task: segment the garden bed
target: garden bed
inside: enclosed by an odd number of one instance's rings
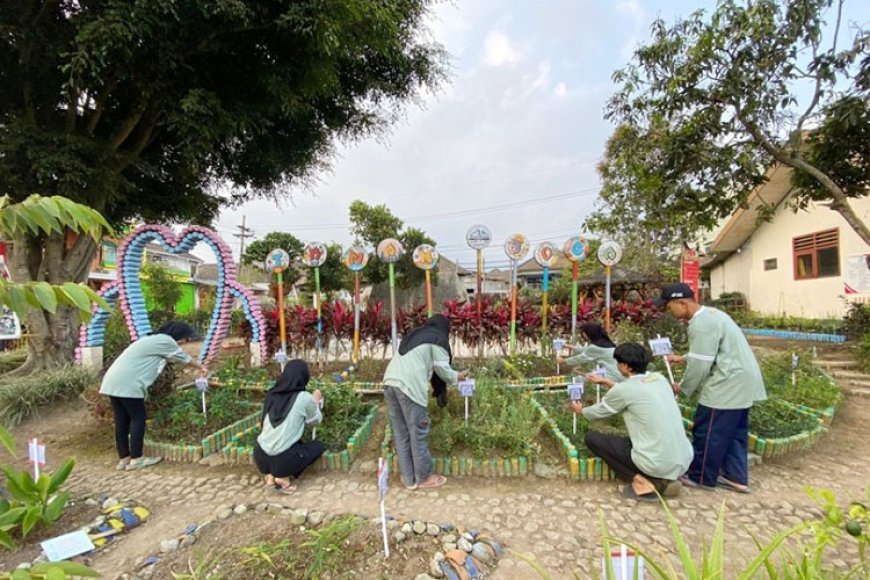
[[[542,417],[535,406],[530,393],[520,390],[508,390],[493,381],[482,380],[478,383],[475,395],[470,399],[468,427],[464,420],[464,399],[451,388],[447,408],[438,407],[434,400],[430,400],[429,411],[431,426],[428,441],[435,473],[452,476],[510,477],[527,475],[533,472],[534,459],[539,451],[536,440],[543,423]],[[393,446],[391,425],[388,420],[381,455],[389,459],[395,472],[399,472]]]
[[[769,396],[780,400],[820,418],[826,423],[831,423],[843,396],[833,379],[814,363],[812,354],[808,351],[800,351],[793,353],[783,353],[779,355],[767,357],[760,361],[762,371]],[[792,354],[797,355],[797,366],[793,368]],[[794,373],[794,384],[792,380],[792,373]]]
[[[834,343],[838,344],[845,343],[847,339],[846,335],[836,334],[820,333],[780,330],[757,328],[741,328],[742,332],[748,336],[755,336],[775,338],[791,340],[830,343]]]

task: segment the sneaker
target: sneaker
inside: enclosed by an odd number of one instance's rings
[[[126,459],[119,460],[115,468],[118,471],[123,471],[127,469],[127,467],[130,463],[130,459],[126,457]]]
[[[163,457],[143,457],[132,459],[126,467],[126,470],[136,470],[151,466],[156,464],[162,461]]]

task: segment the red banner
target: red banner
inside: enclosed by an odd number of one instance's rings
[[[699,275],[699,267],[698,252],[690,248],[688,245],[684,244],[682,255],[681,274],[681,281],[691,287],[697,300],[698,297]]]

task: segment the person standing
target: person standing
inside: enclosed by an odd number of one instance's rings
[[[401,341],[398,351],[391,360],[384,375],[384,392],[393,432],[393,439],[403,482],[406,488],[410,490],[440,487],[446,483],[446,476],[431,473],[431,457],[427,440],[431,421],[427,411],[430,379],[439,397],[439,404],[446,403],[446,398],[441,399],[440,394],[447,384],[455,384],[467,376],[451,368],[452,356],[449,341],[449,319],[437,313],[423,325],[408,332]]]
[[[664,286],[656,305],[667,309],[677,319],[688,321],[689,352],[686,356],[668,355],[670,363],[687,365],[681,381],[673,385],[675,391],[689,396],[700,389],[699,403],[694,416],[693,438],[694,458],[686,474],[681,479],[684,485],[712,490],[718,487],[742,493],[750,493],[748,465],[749,410],[755,402],[767,399],[763,378],[757,360],[740,328],[727,314],[717,309],[698,304],[690,287],[682,282]]]
[[[604,368],[607,372],[606,376],[614,382],[619,382],[625,379],[619,371],[614,356],[615,343],[611,339],[601,324],[589,321],[580,325],[579,330],[588,343],[584,345],[566,345],[567,349],[572,351],[572,356],[567,358],[556,356],[557,363],[573,367],[586,363],[593,363]]]
[[[209,371],[184,351],[179,344],[197,340],[193,329],[184,322],[171,322],[158,329],[155,334],[143,337],[129,345],[114,361],[104,375],[99,393],[109,397],[114,414],[116,447],[120,459],[116,470],[133,470],[151,466],[161,461],[162,457],[144,457],[143,452],[146,417],[145,401],[148,391],[168,363],[186,364],[198,369],[203,377]]]
[[[657,493],[667,497],[674,497],[680,494],[681,485],[677,478],[684,473],[692,460],[693,451],[683,429],[680,412],[667,379],[660,374],[646,372],[652,357],[641,344],[625,343],[615,348],[614,356],[624,380],[618,383],[607,377],[588,374],[587,380],[610,388],[600,403],[586,408],[579,400],[571,403],[572,411],[582,414],[588,420],[604,419],[622,413],[629,437],[588,431],[584,439],[587,448],[606,462],[621,480],[627,482],[624,493],[627,497],[643,501],[658,501]]]
[[[256,441],[253,452],[255,463],[259,471],[266,476],[265,484],[287,495],[297,490],[288,477],[298,478],[307,467],[315,462],[326,450],[325,445],[317,439],[307,442],[302,441],[305,425],[318,425],[323,418],[319,407],[323,397],[318,389],[309,394],[306,389],[310,379],[310,371],[307,363],[299,358],[286,363],[281,375],[266,395],[262,415],[262,429]]]

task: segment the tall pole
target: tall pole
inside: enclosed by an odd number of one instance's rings
[[[478,358],[483,359],[483,345],[484,331],[482,321],[482,286],[483,264],[483,258],[482,249],[477,249],[477,320],[479,331]]]
[[[360,338],[360,276],[359,272],[354,272],[354,328],[353,351],[353,360],[355,361],[359,360]]]
[[[388,263],[389,279],[390,306],[391,326],[391,344],[392,354],[395,355],[398,350],[398,339],[395,302],[395,266],[393,262]]]
[[[511,355],[516,355],[516,322],[517,300],[517,261],[511,258],[511,316],[510,339],[510,351]]]
[[[314,267],[315,279],[315,296],[317,320],[317,335],[316,346],[318,353],[318,359],[321,364],[323,364],[322,346],[322,328],[323,330],[322,319],[321,294],[320,287],[320,267]]]
[[[278,290],[278,296],[279,330],[281,345],[281,351],[285,354],[287,350],[286,345],[286,328],[284,304],[283,277],[282,272],[277,272]]]
[[[541,313],[542,325],[541,330],[542,334],[541,339],[541,344],[542,356],[546,356],[546,352],[548,347],[548,342],[546,339],[548,332],[548,299],[549,277],[549,267],[544,267],[543,272],[542,295],[542,308]]]
[[[243,215],[242,222],[240,226],[235,226],[239,229],[239,233],[233,234],[236,237],[240,238],[240,251],[239,264],[241,264],[243,258],[245,247],[245,239],[251,237],[255,237],[252,229],[246,227],[246,216]]]
[[[606,280],[605,299],[605,331],[609,334],[611,330],[611,266],[606,264],[605,269]]]
[[[425,286],[426,290],[427,312],[428,317],[431,318],[433,315],[433,303],[432,294],[431,275],[430,270],[426,269],[425,271]]]
[[[576,261],[572,263],[572,293],[571,310],[572,314],[571,327],[571,339],[573,345],[577,343],[576,339],[578,299],[579,275],[579,265]]]

